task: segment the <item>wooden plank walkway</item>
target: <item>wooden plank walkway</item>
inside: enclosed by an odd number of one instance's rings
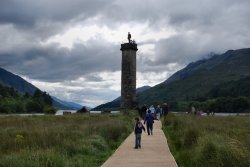
[[[161,122],[156,120],[154,124],[153,135],[149,136],[147,135],[148,134],[143,132],[142,137],[142,143],[141,141],[142,148],[140,149],[134,149],[135,136],[132,132],[127,138],[115,152],[101,167],[156,167],[177,167],[177,166],[176,162],[171,153],[168,146],[166,137],[161,129]]]

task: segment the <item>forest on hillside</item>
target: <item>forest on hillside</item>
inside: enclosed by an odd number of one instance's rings
[[[250,112],[250,76],[238,80],[224,83],[223,83],[213,88],[206,96],[198,97],[194,100],[190,102],[189,103],[189,107],[193,106],[201,110],[208,112],[222,112],[235,113],[239,113]]]
[[[33,95],[29,95],[28,93],[22,94],[20,93],[12,87],[5,86],[0,84],[0,113],[55,113],[55,109],[52,105],[52,99],[49,94],[48,94],[37,89]]]

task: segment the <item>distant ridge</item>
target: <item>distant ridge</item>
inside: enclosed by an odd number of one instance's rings
[[[78,110],[82,108],[83,106],[77,103],[65,101],[53,96],[52,95],[53,102],[53,106],[54,106],[59,109],[70,110]]]
[[[250,61],[249,60],[246,56],[250,54],[249,53],[250,48],[246,48],[246,49],[233,50],[229,50],[223,54],[221,55],[215,54],[211,57],[207,59],[198,60],[198,61],[190,63],[186,67],[179,71],[174,74],[165,81],[163,82],[165,83],[169,83],[176,80],[182,80],[186,78],[191,75],[198,70],[212,70],[217,67],[224,64],[229,63],[227,66],[231,68],[235,68],[238,69],[232,65],[237,65],[237,64],[246,66],[246,62]],[[241,58],[242,57],[247,60],[245,63],[240,60]],[[223,70],[229,70],[224,68]]]
[[[92,109],[93,110],[99,111],[100,110],[119,110],[120,107],[121,97],[120,95],[119,97],[110,102],[108,102],[104,104],[99,105]],[[152,88],[149,86],[144,86],[136,89],[137,96],[144,91],[150,89],[148,88]]]
[[[163,82],[153,87],[145,87],[146,89],[137,94],[137,99],[139,103],[139,106],[146,104],[150,105],[151,104],[157,105],[162,103],[169,102],[173,108],[178,108],[182,102],[188,101],[202,97],[207,96],[214,88],[218,89],[218,86],[225,84],[232,81],[237,81],[246,77],[250,76],[250,48],[244,48],[246,49],[229,50],[223,54],[214,54],[208,58],[196,61],[189,64],[184,68],[178,71],[171,76]],[[92,110],[115,109],[119,109],[120,103],[120,96],[114,100],[110,102],[97,106]]]
[[[244,48],[246,49],[229,50],[223,54],[219,55],[215,55],[210,58],[201,60],[191,63],[181,70],[177,72],[171,76],[165,81],[143,92],[138,96],[139,104],[160,104],[164,102],[171,102],[175,105],[181,105],[176,103],[178,103],[182,101],[186,101],[199,98],[200,97],[204,97],[215,87],[223,83],[226,83],[232,81],[236,81],[246,77],[250,75],[250,48]]]
[[[35,94],[34,93],[38,88],[25,80],[19,76],[12,73],[2,68],[0,68],[0,83],[6,86],[12,87],[16,89],[19,92],[23,94],[27,93],[31,95]],[[59,99],[55,97],[52,97],[53,101],[53,106],[57,108],[57,109],[72,110],[77,110],[82,108],[82,105],[72,102],[64,101]]]
[[[0,68],[0,83],[2,83],[4,85],[13,87],[18,91],[23,94],[27,93],[31,95],[35,94],[34,93],[38,88],[33,85],[25,80],[19,76],[12,73],[2,68]]]

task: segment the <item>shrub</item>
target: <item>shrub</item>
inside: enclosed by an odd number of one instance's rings
[[[43,110],[44,113],[47,114],[55,114],[56,113],[56,109],[52,106],[45,106]]]
[[[89,112],[85,106],[84,105],[81,109],[77,110],[77,113],[82,113],[80,114],[84,113],[88,113]]]

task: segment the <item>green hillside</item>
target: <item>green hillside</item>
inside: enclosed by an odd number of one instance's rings
[[[0,67],[0,84],[4,85],[5,86],[12,87],[16,90],[23,95],[27,93],[28,94],[32,96],[36,91],[38,88],[30,83],[19,76],[8,71]],[[69,110],[76,110],[82,108],[82,105],[77,104],[73,102],[69,102],[61,100],[53,96],[52,97],[52,104],[56,109]]]
[[[121,101],[121,97],[119,97],[110,102],[103,104],[99,105],[92,109],[93,111],[97,111],[102,110],[102,111],[109,110],[119,110]],[[141,93],[151,88],[150,86],[142,86],[144,87],[137,88],[136,91],[137,96]]]
[[[52,107],[52,98],[46,92],[42,92],[38,89],[35,91],[33,95],[29,95],[28,93],[24,94],[24,95],[20,93],[12,87],[10,87],[4,86],[0,84],[0,114],[5,113],[54,113],[55,111],[54,107]]]
[[[212,98],[223,97],[234,97],[241,96],[250,97],[250,76],[249,76],[247,77],[246,77],[236,81],[232,81],[224,83],[221,84],[215,87],[208,93],[208,97]]]
[[[139,104],[157,104],[165,102],[169,102],[173,106],[176,108],[182,104],[180,103],[206,97],[207,94],[214,88],[221,84],[233,81],[237,81],[250,75],[250,48],[246,48],[248,49],[232,50],[228,51],[221,55],[214,55],[213,57],[192,63],[183,69],[172,75],[169,79],[162,83],[152,88],[145,91],[138,96]]]

